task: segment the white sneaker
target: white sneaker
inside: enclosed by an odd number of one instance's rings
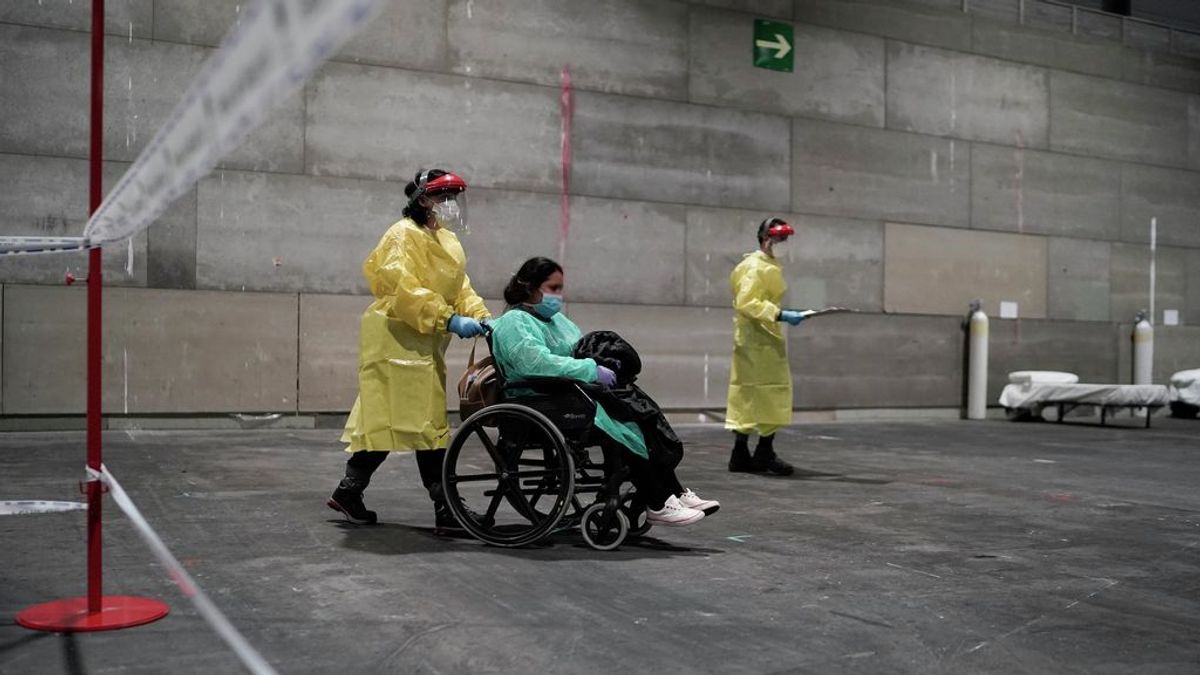
[[[655,525],[670,526],[687,526],[706,517],[703,511],[685,507],[678,498],[672,495],[666,501],[662,509],[658,510],[646,508],[647,521]]]
[[[678,497],[680,504],[687,508],[698,510],[703,512],[707,515],[711,515],[720,509],[720,503],[716,500],[703,499],[690,489],[685,489],[683,493]]]

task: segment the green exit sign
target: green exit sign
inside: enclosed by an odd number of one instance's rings
[[[757,67],[787,72],[793,72],[793,50],[794,38],[793,27],[790,23],[786,23],[761,19],[755,19],[753,41],[753,65]]]

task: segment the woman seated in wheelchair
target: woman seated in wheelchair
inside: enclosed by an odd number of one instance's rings
[[[491,324],[492,353],[506,379],[511,382],[540,377],[566,378],[610,388],[616,384],[617,374],[592,359],[579,359],[572,356],[573,349],[582,336],[579,328],[561,312],[564,278],[562,266],[549,258],[537,257],[526,261],[508,283],[504,295],[508,310]],[[643,434],[635,423],[614,421],[601,405],[597,405],[594,426],[603,432],[602,444],[620,447],[633,484],[646,506],[647,521],[657,525],[685,526],[696,522],[720,508],[717,501],[704,499],[681,485],[674,472],[663,463],[651,460]]]

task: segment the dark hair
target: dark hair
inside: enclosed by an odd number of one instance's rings
[[[760,224],[757,233],[757,239],[760,247],[768,235],[767,234],[770,227],[776,224],[781,224],[787,222],[777,217],[770,217],[763,220]]]
[[[563,269],[556,261],[543,257],[534,257],[525,261],[516,273],[512,277],[504,290],[504,298],[507,305],[512,306],[525,302],[537,291],[546,280],[556,272],[562,273]]]
[[[414,176],[413,180],[407,183],[404,189],[405,194],[409,201],[402,211],[402,215],[411,219],[420,225],[427,226],[430,214],[428,209],[420,205],[414,195],[417,191],[423,177],[426,183],[448,173],[444,170],[436,169],[427,170],[422,168]]]

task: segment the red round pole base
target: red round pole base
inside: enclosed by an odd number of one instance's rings
[[[157,600],[131,596],[102,596],[101,611],[89,614],[87,597],[78,597],[44,603],[27,608],[17,615],[17,623],[27,629],[61,633],[115,630],[147,624],[165,617],[169,611],[169,606]]]

